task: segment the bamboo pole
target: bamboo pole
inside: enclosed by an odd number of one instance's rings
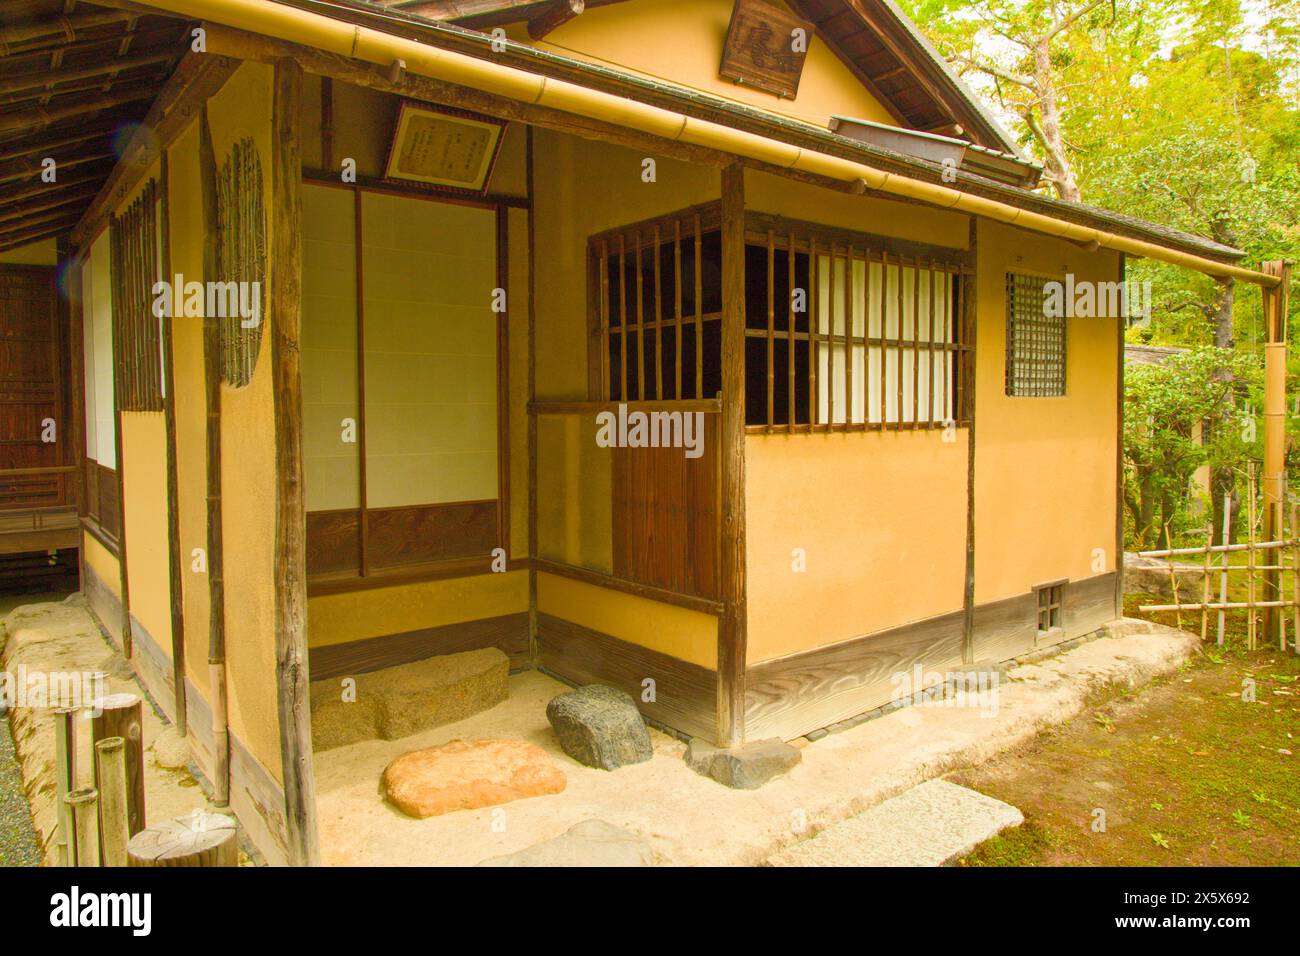
[[[1177,578],[1174,568],[1174,563],[1171,559],[1168,563],[1168,567],[1171,591],[1175,603],[1176,617],[1176,626],[1180,631],[1182,628],[1181,603],[1181,597],[1179,591]],[[1169,536],[1168,522],[1165,525],[1165,534],[1167,540]]]
[[[1292,566],[1293,600],[1294,606],[1292,632],[1294,652],[1300,656],[1300,541],[1292,547]],[[1291,536],[1295,538],[1300,516],[1300,508],[1293,502],[1290,508],[1290,522]]]
[[[1254,650],[1256,641],[1255,607],[1256,609],[1255,530],[1256,509],[1255,504],[1255,477],[1254,462],[1248,465],[1248,547],[1247,551],[1248,565],[1247,583],[1248,595],[1247,599],[1248,617],[1248,650]]]
[[[98,867],[100,863],[100,855],[97,812],[98,794],[94,788],[83,788],[71,792],[65,798],[73,824],[75,854],[73,858],[74,864],[79,867]]]
[[[1207,609],[1213,610],[1234,609],[1291,607],[1296,603],[1290,600],[1280,600],[1276,601],[1236,602],[1212,602],[1206,605]],[[1178,605],[1173,604],[1155,605],[1139,605],[1139,610],[1146,612],[1164,612],[1173,611],[1179,608],[1186,610],[1197,610],[1203,606],[1199,603]]]
[[[1229,561],[1227,549],[1229,545],[1230,536],[1231,494],[1227,493],[1224,497],[1224,505],[1221,538],[1223,551],[1222,568],[1220,579],[1220,602],[1226,602],[1228,593],[1228,579]],[[1216,645],[1223,646],[1225,637],[1226,613],[1221,609],[1218,614],[1217,626]]]
[[[99,784],[99,816],[101,857],[103,866],[127,866],[127,847],[130,837],[128,821],[126,747],[122,737],[108,737],[95,744],[96,771]]]
[[[75,841],[70,808],[65,799],[75,787],[76,774],[75,769],[75,723],[77,710],[73,708],[60,708],[54,711],[55,733],[55,758],[58,862],[60,866],[74,865],[75,859]]]
[[[1212,520],[1208,520],[1206,527],[1206,541],[1204,557],[1204,566],[1202,586],[1202,605],[1208,604],[1210,596],[1211,566],[1211,558],[1213,543],[1213,527]],[[1203,644],[1208,639],[1208,609],[1202,606],[1201,617],[1201,640]]]

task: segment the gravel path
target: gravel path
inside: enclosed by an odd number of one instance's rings
[[[41,858],[26,798],[23,789],[21,774],[15,756],[7,715],[0,718],[0,866],[38,866]]]
[[[39,866],[41,855],[22,781],[21,771],[16,759],[8,714],[4,713],[0,718],[0,866]],[[0,622],[17,606],[43,601],[62,600],[63,594],[38,594],[20,596],[8,595],[0,596]],[[0,648],[8,636],[0,623]]]

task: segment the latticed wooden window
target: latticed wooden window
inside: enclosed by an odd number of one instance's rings
[[[221,373],[224,383],[239,387],[251,382],[261,344],[265,310],[267,256],[264,197],[261,165],[254,140],[245,137],[234,144],[217,177],[218,276],[221,284],[208,300],[219,304]]]
[[[970,422],[970,384],[974,377],[972,329],[966,306],[966,280],[960,251],[923,248],[874,236],[750,212],[746,230],[746,424],[752,430],[799,429],[849,430],[938,428]]]
[[[665,400],[715,398],[720,390],[721,267],[720,210],[715,203],[597,235],[590,238],[592,329],[600,338],[600,395],[610,401]]]
[[[1045,397],[1066,395],[1066,319],[1064,315],[1052,315],[1047,307],[1046,285],[1049,280],[1037,276],[1007,273],[1006,377],[1005,382],[1005,395],[1020,397]]]
[[[1052,630],[1062,626],[1062,594],[1063,586],[1060,582],[1055,584],[1045,585],[1037,587],[1038,607],[1037,630],[1039,634],[1045,634]]]
[[[148,180],[139,195],[121,215],[113,217],[110,226],[110,261],[112,292],[114,350],[120,408],[124,411],[161,411],[163,407],[162,318],[155,316],[153,287],[160,277],[160,264],[157,187],[154,180]]]

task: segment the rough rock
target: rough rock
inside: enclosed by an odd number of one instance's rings
[[[384,770],[382,779],[386,797],[402,811],[413,817],[424,818],[453,811],[503,804],[522,798],[562,792],[567,784],[565,774],[539,746],[520,740],[490,739],[473,741],[454,740],[444,745],[409,752],[394,759]]]
[[[342,677],[316,681],[311,684],[311,708],[313,749],[322,750],[370,739],[394,740],[461,719],[494,706],[507,698],[508,656],[495,647],[451,654],[356,675],[355,700],[343,700]]]
[[[151,747],[155,762],[161,767],[168,769],[182,769],[187,766],[191,758],[191,750],[189,742],[179,734],[174,726],[169,726],[156,737]]]
[[[1124,589],[1126,593],[1139,592],[1152,595],[1170,603],[1175,603],[1174,589],[1170,580],[1170,562],[1162,559],[1144,557],[1127,551],[1124,556]],[[1174,563],[1173,569],[1178,591],[1178,601],[1193,603],[1201,601],[1203,583],[1203,564]],[[1218,578],[1216,573],[1212,579],[1212,590],[1217,594]]]
[[[776,738],[751,742],[735,748],[720,749],[699,738],[692,738],[684,758],[689,766],[696,772],[734,789],[757,789],[773,778],[786,772],[800,762],[802,755],[800,750]]]
[[[511,854],[494,857],[476,864],[481,867],[646,867],[654,865],[654,853],[650,846],[635,835],[600,820],[588,820],[577,824],[561,835]]]
[[[565,753],[586,766],[609,770],[648,760],[652,757],[652,746],[646,726],[631,696],[624,692],[604,685],[589,685],[578,690],[556,696],[547,705],[547,717]]]

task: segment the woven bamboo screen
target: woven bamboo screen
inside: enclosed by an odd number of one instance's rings
[[[161,411],[163,407],[163,386],[161,318],[154,315],[153,288],[161,272],[158,239],[158,199],[156,182],[149,179],[139,195],[121,215],[113,217],[110,226],[110,254],[114,316],[113,333],[115,362],[119,379],[119,401],[122,411]]]
[[[256,146],[252,139],[246,137],[235,142],[217,177],[218,274],[224,290],[217,297],[227,306],[220,311],[222,381],[238,388],[251,382],[261,344],[265,310],[267,261],[266,222],[262,171]],[[231,308],[232,303],[238,303],[242,308]]]

